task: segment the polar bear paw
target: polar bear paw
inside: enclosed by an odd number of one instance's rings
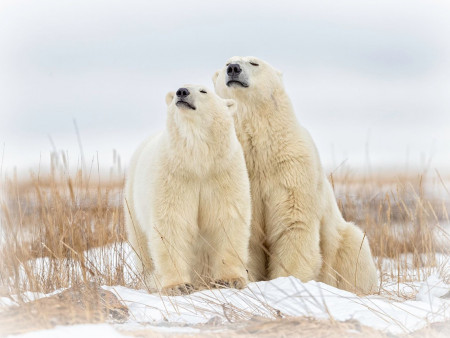
[[[247,283],[246,279],[242,277],[237,277],[235,278],[224,278],[218,279],[213,282],[212,281],[212,286],[216,288],[232,288],[241,289],[245,287]]]
[[[162,294],[169,296],[175,296],[186,295],[194,291],[194,286],[190,283],[183,283],[174,285],[167,286],[161,289]]]

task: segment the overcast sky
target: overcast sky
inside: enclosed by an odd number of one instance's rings
[[[283,72],[286,89],[290,95],[299,121],[310,130],[318,146],[323,163],[330,169],[345,161],[350,167],[379,166],[450,168],[450,4],[445,1],[361,1],[219,1],[140,1],[50,0],[10,1],[0,0],[0,141],[4,149],[3,170],[17,166],[27,168],[48,161],[52,138],[58,149],[68,150],[74,164],[79,156],[73,120],[77,122],[87,159],[98,152],[103,166],[111,165],[113,148],[118,150],[125,164],[140,141],[165,126],[165,94],[187,83],[203,84],[212,89],[211,75],[233,55],[253,55],[264,59]]]

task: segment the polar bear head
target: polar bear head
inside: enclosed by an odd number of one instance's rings
[[[269,101],[275,91],[283,87],[282,82],[282,76],[281,72],[277,70],[266,62],[255,57],[242,57],[236,56],[229,59],[226,63],[223,68],[219,69],[213,76],[213,81],[217,94],[223,97],[230,98],[234,98],[247,103],[257,100],[258,103],[267,98]]]
[[[235,101],[231,99],[223,99],[204,86],[198,85],[184,85],[174,92],[169,92],[166,96],[166,103],[168,107],[168,117],[171,124],[173,122],[179,131],[186,136],[193,133],[202,134],[212,131],[216,128],[225,128],[225,126],[232,126],[232,115],[236,109]]]

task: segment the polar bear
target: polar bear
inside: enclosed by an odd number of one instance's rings
[[[234,100],[220,98],[212,91],[197,85],[188,85],[166,95],[166,102],[168,107],[166,129],[143,143],[133,155],[126,180],[124,208],[126,226],[130,242],[137,256],[137,264],[143,273],[147,288],[161,290],[164,294],[175,295],[188,293],[201,285],[206,286],[228,286],[243,289],[248,279],[246,269],[250,231],[251,209],[250,186],[243,151],[235,133],[232,115],[236,108]]]
[[[281,73],[265,62],[254,57],[233,57],[227,61],[226,65],[214,74],[213,79],[216,92],[222,97],[236,100],[238,108],[235,118],[236,133],[243,147],[252,190],[252,215],[249,266],[249,277],[254,280],[271,279],[282,276],[292,275],[303,281],[316,280],[350,291],[362,293],[373,293],[377,286],[377,274],[367,238],[360,229],[353,224],[344,220],[338,208],[331,185],[324,174],[316,147],[309,133],[297,121],[290,101],[283,86]]]

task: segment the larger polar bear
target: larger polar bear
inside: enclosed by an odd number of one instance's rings
[[[237,100],[238,110],[235,117],[236,132],[244,150],[252,190],[252,232],[250,242],[249,275],[256,280],[271,279],[281,276],[293,275],[303,281],[318,280],[343,289],[364,293],[374,292],[377,286],[377,275],[367,238],[357,226],[344,220],[338,208],[331,185],[324,174],[316,147],[310,135],[297,121],[290,100],[283,87],[281,73],[265,62],[254,57],[232,57],[213,77],[216,92],[222,97]]]
[[[188,293],[199,284],[210,286],[229,286],[239,288],[244,287],[247,281],[246,269],[250,231],[251,206],[250,189],[243,151],[235,133],[232,114],[235,109],[234,100],[224,100],[202,86],[188,85],[166,95],[166,102],[168,106],[166,130],[143,143],[133,155],[127,176],[125,192],[125,221],[130,243],[137,255],[137,263],[144,275],[144,280],[148,288],[161,290],[170,295]]]

